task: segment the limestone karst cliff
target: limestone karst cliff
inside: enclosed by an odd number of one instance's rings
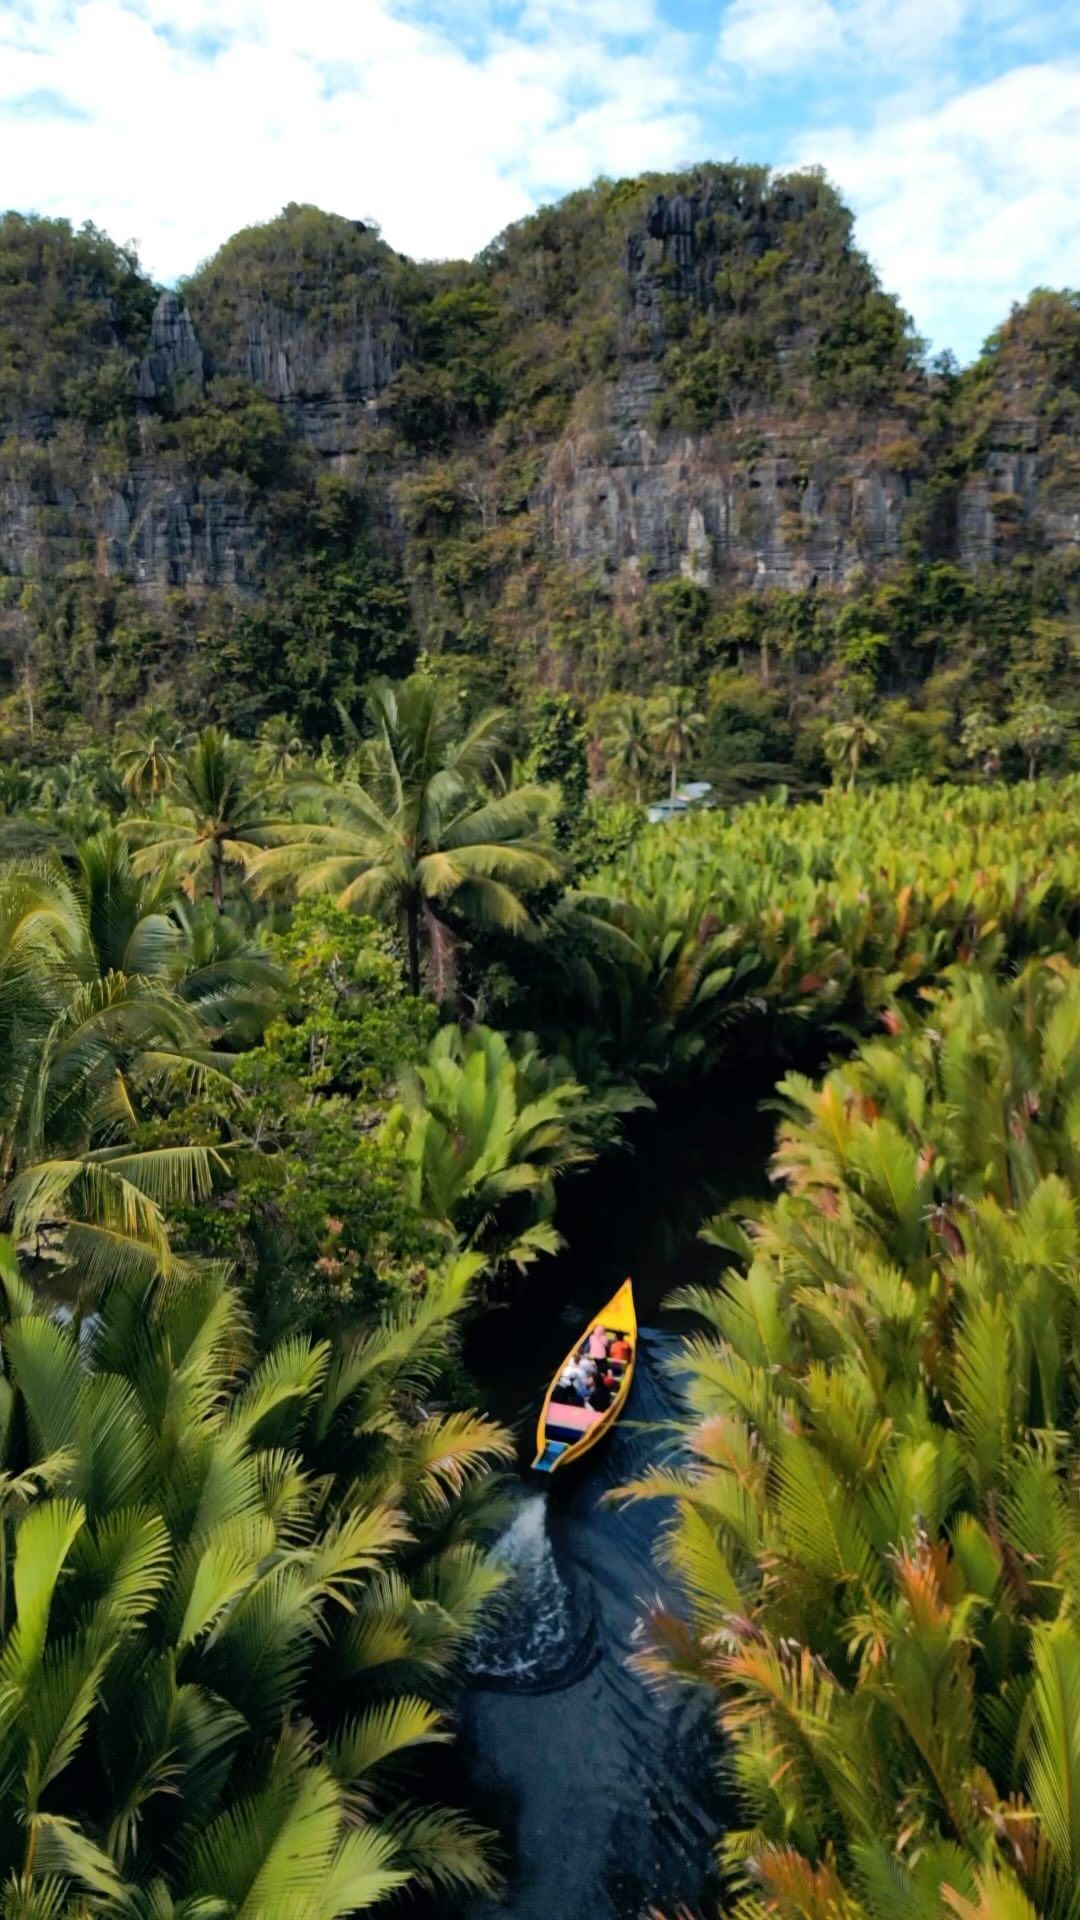
[[[87,578],[99,592],[129,590],[153,609],[222,594],[242,606],[259,593],[282,551],[303,551],[312,500],[329,476],[358,501],[371,543],[403,575],[420,644],[469,648],[538,607],[551,576],[620,605],[651,581],[683,577],[715,595],[843,590],[919,557],[977,573],[1022,556],[1080,557],[1080,313],[1074,296],[1041,295],[1011,318],[972,374],[927,367],[907,323],[852,242],[850,218],[822,178],[724,166],[672,178],[599,184],[509,231],[472,264],[417,265],[394,252],[370,226],[300,207],[237,237],[178,291],[156,292],[131,257],[94,232],[10,215],[0,226],[0,577],[6,650],[19,649],[50,585]]]

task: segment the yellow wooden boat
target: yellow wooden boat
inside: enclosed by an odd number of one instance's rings
[[[539,1472],[553,1472],[586,1454],[616,1421],[630,1393],[638,1347],[638,1329],[631,1281],[629,1277],[592,1321],[570,1351],[548,1389],[539,1416],[537,1430],[537,1456],[532,1465]],[[577,1364],[588,1359],[591,1347],[597,1348],[596,1361],[599,1366],[599,1334],[606,1334],[606,1350],[619,1338],[630,1346],[629,1359],[605,1360],[604,1367],[617,1377],[609,1406],[604,1411],[593,1409],[578,1393],[560,1386],[564,1375]]]

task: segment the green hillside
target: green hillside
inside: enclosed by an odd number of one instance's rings
[[[685,684],[705,719],[694,751],[698,771],[737,795],[786,779],[810,787],[828,778],[840,727],[874,716],[869,768],[943,776],[994,761],[1018,768],[1066,760],[1077,702],[1080,300],[1042,291],[1006,320],[969,371],[927,362],[906,318],[853,243],[851,216],[823,177],[731,165],[594,185],[510,228],[471,263],[411,263],[368,225],[299,205],[235,237],[185,283],[165,317],[135,259],[94,231],[10,214],[0,225],[0,687],[11,748],[35,760],[101,739],[132,706],[165,694],[186,721],[215,717],[243,735],[286,710],[312,743],[334,729],[373,671],[403,669],[421,656],[451,683],[524,709],[538,692],[567,694],[577,706],[599,784],[630,791],[606,746],[634,704]]]

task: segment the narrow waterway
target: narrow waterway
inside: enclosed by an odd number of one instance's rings
[[[637,1126],[633,1153],[621,1154],[572,1188],[560,1219],[569,1250],[536,1270],[505,1312],[484,1316],[470,1341],[469,1364],[493,1408],[520,1430],[522,1462],[512,1515],[497,1549],[511,1573],[505,1604],[475,1651],[462,1717],[463,1757],[473,1806],[505,1834],[509,1855],[506,1894],[474,1906],[469,1920],[637,1920],[661,1900],[668,1914],[707,1895],[720,1806],[712,1731],[701,1702],[687,1690],[649,1686],[632,1665],[643,1607],[658,1598],[674,1600],[654,1554],[668,1512],[664,1502],[614,1507],[603,1496],[653,1463],[676,1456],[678,1400],[668,1364],[680,1333],[660,1304],[675,1285],[717,1275],[723,1260],[695,1239],[701,1220],[761,1184],[772,1130],[751,1096],[736,1120],[715,1093]],[[539,1395],[578,1327],[608,1298],[627,1271],[634,1277],[643,1337],[631,1400],[616,1430],[565,1478],[541,1482],[528,1472]]]

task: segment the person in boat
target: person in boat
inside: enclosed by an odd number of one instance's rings
[[[588,1339],[588,1354],[590,1358],[598,1363],[606,1362],[608,1355],[608,1335],[604,1327],[596,1327],[591,1332]]]
[[[552,1403],[580,1405],[581,1398],[576,1382],[574,1368],[567,1366],[559,1376],[551,1393]]]
[[[567,1366],[560,1375],[551,1397],[554,1402],[581,1406],[587,1402],[588,1395],[595,1383],[595,1369],[587,1362],[577,1359]]]
[[[628,1365],[632,1357],[633,1351],[632,1344],[624,1333],[618,1332],[613,1337],[608,1352],[608,1356],[610,1360],[624,1366]]]
[[[610,1370],[606,1370],[597,1377],[589,1394],[587,1403],[592,1410],[601,1414],[608,1411],[613,1401],[616,1383],[614,1376]]]

